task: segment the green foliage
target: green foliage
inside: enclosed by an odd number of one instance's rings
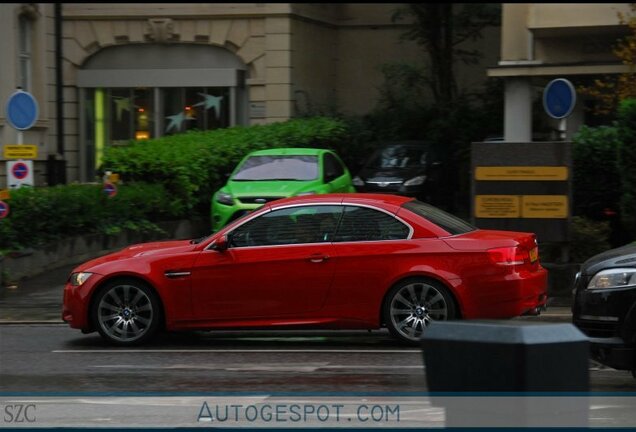
[[[605,251],[611,248],[609,241],[610,229],[609,222],[594,221],[584,217],[574,216],[572,219],[571,230],[570,255],[572,262],[582,263],[592,256]]]
[[[152,222],[184,217],[184,207],[173,203],[165,188],[158,184],[137,183],[129,185],[121,185],[116,196],[109,198],[103,193],[101,185],[71,185],[40,188],[21,188],[11,192],[10,207],[11,211],[9,216],[0,220],[0,250],[7,250],[42,246],[55,240],[80,234],[93,233],[115,234],[125,229],[143,232],[156,232],[160,229]]]
[[[214,192],[222,186],[226,180],[224,175],[231,172],[242,158],[251,151],[270,148],[289,147],[303,147],[338,148],[346,144],[347,130],[344,122],[334,119],[319,117],[308,119],[297,119],[284,122],[246,127],[241,126],[211,131],[193,131],[182,134],[167,136],[152,140],[135,142],[123,147],[110,147],[106,150],[102,169],[119,173],[123,181],[141,181],[162,184],[171,195],[176,205],[205,214],[209,211],[210,201]]]
[[[573,214],[597,220],[603,219],[603,210],[608,208],[618,212],[621,192],[621,179],[617,167],[618,149],[621,143],[618,128],[609,126],[594,128],[583,126],[573,139]]]
[[[633,237],[636,237],[636,99],[626,99],[619,104],[617,125],[619,130],[620,138],[620,144],[618,150],[618,168],[622,182],[621,210],[624,225]]]

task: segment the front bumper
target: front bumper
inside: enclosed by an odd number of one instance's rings
[[[91,323],[89,318],[90,298],[92,293],[101,281],[103,276],[98,274],[93,274],[82,286],[74,286],[67,282],[64,288],[62,314],[62,320],[69,324],[70,327],[87,331],[91,331]]]
[[[213,199],[211,211],[211,218],[212,230],[215,232],[219,230],[229,223],[261,207],[264,204],[244,204],[235,202],[233,205],[227,205],[219,203]]]
[[[586,288],[589,278],[582,277],[577,283],[573,307],[573,323],[585,334],[590,338],[591,355],[593,359],[613,368],[623,370],[632,370],[636,368],[636,288],[632,287],[601,290],[587,290]]]

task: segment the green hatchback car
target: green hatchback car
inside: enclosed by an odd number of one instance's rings
[[[355,192],[349,170],[335,153],[329,150],[308,148],[280,148],[251,152],[240,162],[223,187],[214,194],[211,206],[211,219],[213,231],[217,231],[230,222],[271,201],[297,195]]]

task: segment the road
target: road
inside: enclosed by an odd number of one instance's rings
[[[62,392],[66,393],[103,392],[320,392],[379,392],[406,393],[427,391],[423,358],[420,348],[401,345],[390,338],[386,331],[350,331],[220,332],[177,333],[162,335],[151,344],[132,349],[107,346],[96,333],[85,335],[64,325],[1,325],[0,330],[0,392]],[[616,392],[634,391],[636,384],[630,373],[590,363],[591,391]]]
[[[38,427],[197,427],[208,426],[273,427],[442,427],[450,424],[452,411],[461,413],[457,426],[636,426],[636,398],[601,396],[587,399],[565,398],[512,399],[508,396],[492,401],[480,398],[487,410],[497,407],[499,415],[483,417],[481,421],[500,421],[496,424],[473,422],[474,398],[448,398],[456,411],[424,394],[427,390],[424,362],[420,348],[404,346],[391,339],[386,331],[201,332],[164,334],[148,345],[138,348],[109,347],[97,334],[84,335],[61,324],[0,324],[0,403],[5,411],[0,423],[18,419],[18,412]],[[636,385],[630,374],[590,363],[591,386],[594,392],[632,392]],[[535,411],[530,420],[541,423],[517,424],[519,414]],[[295,409],[306,415],[294,418]],[[498,407],[508,403],[505,413]]]

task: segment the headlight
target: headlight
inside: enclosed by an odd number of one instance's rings
[[[70,277],[70,283],[74,286],[80,286],[84,284],[93,274],[88,272],[79,272],[77,273],[72,273]]]
[[[618,288],[636,285],[636,269],[632,268],[618,268],[614,269],[604,270],[596,274],[588,284],[587,289],[597,289]]]
[[[364,181],[358,176],[357,176],[352,179],[353,186],[364,186]]]
[[[297,196],[313,195],[317,193],[314,191],[310,191],[306,192],[298,193]]]
[[[411,179],[404,182],[404,186],[415,186],[422,185],[425,181],[427,176],[423,175],[421,176],[417,176]]]
[[[216,200],[220,203],[226,205],[233,205],[233,197],[230,193],[218,192]]]

